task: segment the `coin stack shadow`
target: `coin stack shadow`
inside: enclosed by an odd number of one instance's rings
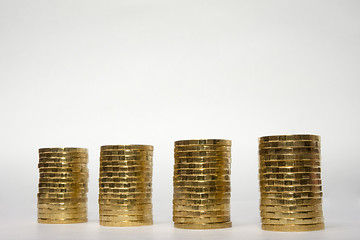
[[[322,208],[322,193],[320,159],[320,137],[315,135],[280,135],[278,136],[268,136],[259,138],[259,175],[261,198],[260,209],[262,221],[262,229],[272,231],[311,231],[324,229],[324,224]]]
[[[38,206],[38,223],[64,224],[69,223],[80,223],[87,222],[87,198],[88,170],[87,166],[88,158],[88,151],[84,148],[43,148],[39,150],[39,164],[38,164],[40,176],[39,181]]]
[[[105,226],[115,226],[119,227],[153,225],[151,196],[152,198],[152,170],[153,146],[147,145],[109,145],[101,147],[100,162],[99,195],[99,209],[100,225]]]
[[[209,139],[202,140],[184,140],[175,142],[174,155],[175,160],[173,182],[174,187],[173,200],[173,220],[175,228],[190,229],[206,229],[227,228],[232,226],[230,215],[230,179],[231,157],[231,140]]]

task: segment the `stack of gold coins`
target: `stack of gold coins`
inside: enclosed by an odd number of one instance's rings
[[[322,193],[320,159],[320,137],[315,135],[282,135],[278,136],[268,136],[259,138],[259,156],[260,160],[259,175],[261,198],[261,202],[260,206],[262,221],[262,229],[273,231],[311,231],[324,229],[324,222],[322,208]]]
[[[38,164],[40,175],[39,182],[38,205],[38,223],[78,223],[87,222],[87,198],[88,168],[87,170],[88,154],[87,149],[83,148],[43,148],[39,150],[39,164]]]
[[[101,147],[100,162],[99,195],[99,207],[100,225],[105,226],[116,226],[120,227],[149,225],[153,224],[151,196],[152,196],[152,168],[153,146],[147,145],[109,145]]]
[[[230,178],[231,156],[231,140],[207,139],[202,140],[184,140],[175,142],[174,156],[175,158],[173,183],[174,187],[173,200],[173,220],[175,228],[190,229],[206,229],[227,228],[232,226],[230,215]]]

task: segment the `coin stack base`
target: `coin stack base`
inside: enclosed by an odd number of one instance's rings
[[[153,147],[149,145],[110,145],[101,147],[100,166],[99,191],[99,214],[101,226],[122,227],[153,225],[152,214],[152,205],[151,201],[152,191],[152,165]]]
[[[259,157],[260,161],[259,168],[260,194],[261,192],[260,210],[263,230],[289,232],[312,231],[325,229],[322,208],[322,191],[320,169],[320,137],[315,135],[282,135],[262,137],[259,140]]]
[[[40,175],[39,182],[38,205],[38,223],[55,224],[61,224],[82,223],[87,222],[87,191],[88,171],[87,167],[88,155],[87,149],[81,148],[43,148],[39,150],[39,164],[38,164]]]
[[[231,141],[227,140],[207,139],[203,140],[193,140],[175,141],[174,155],[175,159],[173,185],[174,183],[173,208],[173,215],[174,227],[184,229],[209,229],[228,228],[232,226],[230,218],[230,177],[231,155]]]

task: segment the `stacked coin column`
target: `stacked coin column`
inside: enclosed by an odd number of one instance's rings
[[[322,207],[322,190],[320,170],[320,137],[315,135],[281,135],[262,137],[259,140],[259,152],[260,164],[259,175],[260,181],[261,203],[260,207],[262,220],[262,229],[273,231],[311,231],[324,229],[324,225]]]
[[[173,200],[173,220],[176,228],[191,229],[211,229],[232,227],[230,216],[230,178],[231,156],[231,140],[226,140],[209,139],[207,140],[191,140],[175,141],[174,155],[175,159],[173,183],[174,187]]]
[[[87,149],[81,148],[43,148],[39,150],[39,164],[38,164],[40,175],[39,182],[38,205],[38,223],[78,223],[87,222],[87,198],[88,168],[87,170],[88,154]]]
[[[131,226],[140,226],[153,224],[152,213],[152,205],[151,201],[152,193],[152,168],[153,146],[145,145],[110,145],[101,147],[100,162],[99,195],[99,207],[100,225],[107,226],[116,226],[120,227]]]

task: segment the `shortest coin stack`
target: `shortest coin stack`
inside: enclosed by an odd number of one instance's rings
[[[88,168],[87,170],[88,154],[87,149],[83,148],[43,148],[39,150],[39,164],[38,164],[40,175],[39,182],[38,205],[38,222],[41,223],[63,224],[70,223],[78,223],[87,222],[87,196]]]
[[[261,199],[260,207],[262,222],[262,229],[273,231],[311,231],[324,229],[324,222],[322,208],[322,190],[320,169],[320,137],[315,135],[282,135],[262,137],[259,140],[259,154],[260,162],[259,171]]]
[[[140,226],[153,224],[151,196],[152,196],[152,168],[153,146],[147,145],[109,145],[101,147],[100,162],[99,195],[99,209],[100,225],[105,226],[125,227],[130,226]]]
[[[230,215],[230,177],[231,155],[231,140],[209,139],[202,140],[184,140],[175,142],[174,155],[175,159],[173,183],[174,187],[173,200],[173,220],[175,228],[190,229],[206,229],[227,228],[232,226]]]

